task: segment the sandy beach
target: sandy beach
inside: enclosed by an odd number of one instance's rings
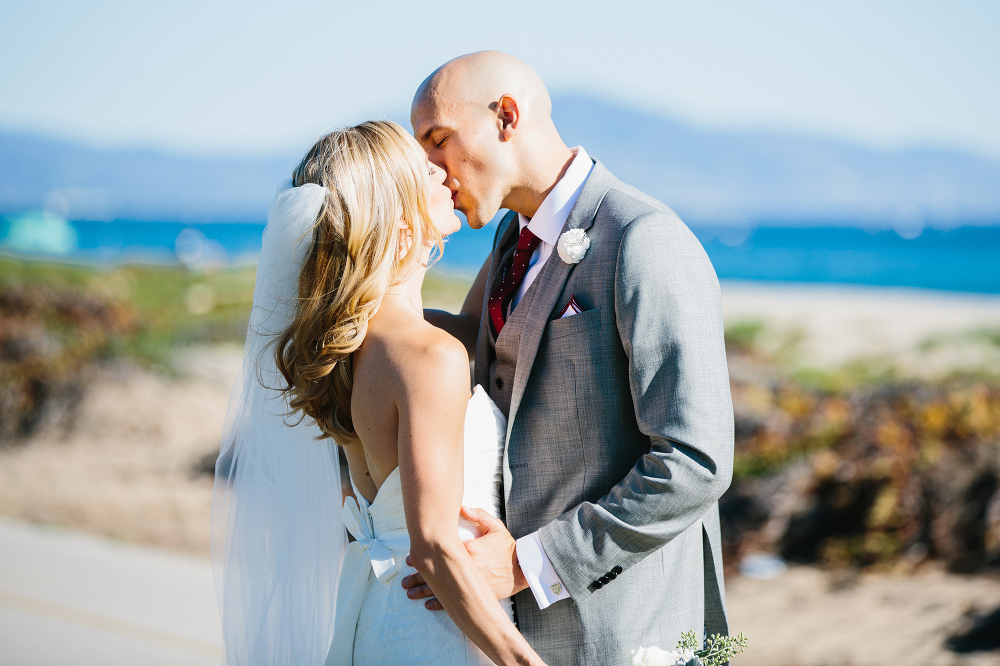
[[[126,541],[206,557],[212,478],[204,470],[204,459],[216,452],[232,383],[241,362],[242,347],[231,345],[188,348],[174,355],[173,376],[129,365],[103,370],[86,395],[72,429],[44,431],[26,444],[0,449],[0,514],[19,520],[64,526]],[[1000,652],[956,654],[942,648],[944,637],[961,628],[972,614],[987,612],[1000,605],[1000,581],[985,576],[959,577],[929,567],[914,575],[868,574],[846,578],[815,569],[792,567],[778,580],[764,581],[731,576],[728,586],[733,629],[750,635],[752,652],[733,663],[775,666],[898,664],[999,664]],[[981,332],[1000,330],[1000,297],[890,289],[725,283],[723,293],[726,322],[762,322],[775,349],[784,345],[793,364],[833,367],[851,359],[893,360],[919,375],[945,372],[955,369],[1000,369],[1000,347]]]
[[[771,334],[764,343],[774,348],[791,346],[788,361],[799,366],[831,367],[857,360],[899,364],[902,370],[924,377],[959,369],[1000,371],[1000,346],[989,341],[989,334],[1000,332],[1000,295],[962,293],[904,288],[761,282],[722,281],[723,315],[728,326],[738,322],[761,322]]]

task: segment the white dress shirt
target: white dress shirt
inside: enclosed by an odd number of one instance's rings
[[[524,279],[511,300],[509,311],[514,309],[553,252],[565,224],[593,168],[593,162],[584,149],[579,146],[572,149],[575,156],[564,174],[543,201],[531,219],[519,214],[520,231],[527,227],[539,238],[540,242],[530,258]],[[519,564],[540,609],[545,609],[554,602],[570,596],[544,551],[537,533],[535,532],[516,540],[516,550]]]
[[[543,201],[531,219],[519,213],[519,232],[526,227],[541,240],[529,260],[528,269],[522,282],[512,298],[509,306],[510,312],[514,309],[538,274],[555,247],[570,213],[578,198],[593,167],[593,162],[581,146],[571,149],[575,156],[564,174]]]

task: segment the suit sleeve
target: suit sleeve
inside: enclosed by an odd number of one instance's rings
[[[732,481],[733,415],[724,342],[720,287],[711,263],[698,241],[673,213],[656,211],[630,222],[622,238],[615,271],[615,314],[618,331],[628,362],[628,378],[638,428],[650,439],[650,449],[609,493],[595,502],[582,503],[540,529],[538,535],[547,556],[573,598],[580,601],[601,587],[600,577],[615,577],[686,530],[717,502]]]

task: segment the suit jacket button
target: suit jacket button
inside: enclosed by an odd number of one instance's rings
[[[502,389],[503,387],[503,381],[501,377],[497,377],[495,381],[495,385],[498,389]]]
[[[603,587],[603,583],[599,580],[595,580],[592,584],[595,589],[599,589]]]
[[[606,575],[604,576],[603,576],[598,579],[602,584],[603,585],[605,585],[609,583],[611,579]]]
[[[617,575],[617,574],[612,571],[607,574],[606,573],[606,577],[610,580],[612,580],[616,579]]]
[[[617,575],[621,574],[623,570],[620,566],[617,566],[613,567],[612,572],[613,573]]]

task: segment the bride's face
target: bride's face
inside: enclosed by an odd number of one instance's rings
[[[451,189],[444,185],[445,171],[428,161],[427,165],[428,173],[426,199],[431,221],[441,236],[445,237],[461,229],[461,221],[455,212]]]

